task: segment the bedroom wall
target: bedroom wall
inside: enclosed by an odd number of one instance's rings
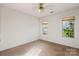
[[[79,48],[79,9],[77,8],[78,9],[74,9],[66,11],[60,12],[62,13],[52,14],[51,16],[42,18],[40,20],[40,28],[41,26],[40,31],[40,37],[41,39],[53,42],[60,44],[69,46],[77,48]],[[75,16],[75,38],[66,38],[62,37],[62,18],[66,16]],[[42,25],[41,24],[43,21],[47,21],[48,23],[48,34],[46,35],[42,35]]]
[[[1,41],[1,15],[0,17],[0,43]],[[1,7],[0,9],[0,16],[1,14]]]
[[[16,46],[30,42],[34,40],[37,40],[39,35],[39,23],[38,19],[34,17],[29,15],[15,10],[2,6],[0,8],[0,18],[1,16],[0,21],[0,27],[1,25],[0,30],[0,41],[1,39],[0,46],[0,51],[7,49],[12,48]]]

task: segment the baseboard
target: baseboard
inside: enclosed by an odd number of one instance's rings
[[[39,40],[43,40],[48,42],[53,43],[64,46],[72,48],[79,49],[79,48],[67,45],[65,45],[61,43],[51,41],[49,40],[41,39]]]

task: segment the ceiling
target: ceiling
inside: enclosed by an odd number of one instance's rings
[[[1,4],[3,5],[11,8],[17,10],[31,15],[39,18],[42,17],[48,16],[52,14],[58,13],[63,11],[70,10],[77,8],[79,8],[79,4],[77,3],[44,3],[45,10],[41,13],[38,12],[38,9],[39,3],[3,3],[5,4]]]

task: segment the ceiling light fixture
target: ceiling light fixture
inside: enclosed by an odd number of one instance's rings
[[[44,10],[44,3],[40,3],[38,9],[39,12],[43,12]]]

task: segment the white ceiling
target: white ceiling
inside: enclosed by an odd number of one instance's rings
[[[31,15],[39,18],[42,17],[48,16],[52,14],[53,14],[64,11],[69,10],[71,10],[75,8],[79,8],[79,4],[77,3],[45,3],[44,5],[45,9],[44,12],[40,13],[38,12],[38,8],[37,8],[39,4],[37,3],[4,3],[3,5],[14,9],[20,11]],[[51,11],[55,11],[52,13],[50,13]]]

